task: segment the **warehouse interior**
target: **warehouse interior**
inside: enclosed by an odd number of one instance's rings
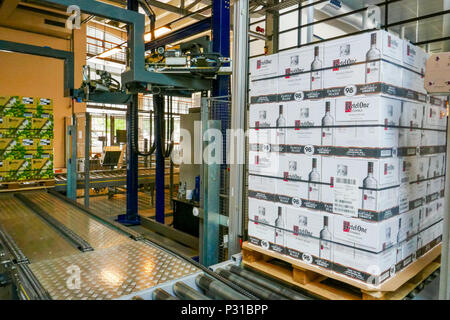
[[[449,251],[449,181],[446,177],[450,59],[450,0],[0,0],[0,300],[450,300]]]

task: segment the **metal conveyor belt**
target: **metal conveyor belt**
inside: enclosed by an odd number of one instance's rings
[[[38,283],[42,288],[43,292],[47,292],[52,299],[114,299],[139,292],[168,281],[172,281],[200,271],[197,267],[182,259],[145,241],[137,241],[106,224],[100,222],[81,209],[45,191],[22,192],[22,197],[37,204],[48,215],[90,243],[95,251],[81,252],[57,232],[54,226],[27,207],[17,198],[10,194],[0,196],[0,224],[30,261],[30,265],[24,265],[31,274],[27,277],[33,283]],[[79,281],[75,277],[80,274]]]
[[[78,253],[80,252],[50,226],[11,194],[2,194],[0,197],[0,223],[5,231],[6,231],[30,262],[37,262],[44,259],[55,258]]]

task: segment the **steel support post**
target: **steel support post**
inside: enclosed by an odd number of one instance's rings
[[[156,123],[155,127],[156,155],[156,168],[155,172],[156,178],[156,189],[155,220],[160,223],[164,224],[165,216],[165,161],[163,151],[163,145],[162,145],[164,134],[164,97],[161,95],[153,95],[153,104],[155,111],[155,117]]]
[[[77,146],[77,130],[75,116],[72,119],[72,125],[67,126],[67,141],[66,145],[67,145],[66,153],[67,165],[66,163],[67,171],[67,197],[73,200],[76,200],[77,192],[77,165],[76,160],[77,154],[76,150]]]
[[[307,23],[310,24],[314,22],[314,7],[315,6],[311,5],[307,8]],[[307,28],[307,36],[306,34],[307,39],[307,43],[311,43],[313,40],[314,29],[314,25],[309,25]],[[315,1],[313,0],[308,0],[308,4],[311,4]],[[300,28],[298,32],[302,32]]]
[[[209,152],[204,152],[203,156],[207,158],[203,160],[208,164],[203,166],[203,177],[205,177],[203,185],[203,210],[204,208],[201,253],[201,263],[206,266],[210,266],[219,263],[219,257],[219,201],[218,197],[220,190],[220,163],[213,163],[211,159],[209,159]],[[218,120],[205,120],[202,124],[203,149],[216,150],[213,152],[220,152],[221,148],[220,141],[214,140],[214,136],[210,135],[208,129],[221,129],[221,122]]]
[[[230,135],[227,149],[230,154],[229,161],[230,175],[229,198],[229,238],[228,253],[230,256],[240,252],[240,242],[242,235],[243,207],[244,181],[245,145],[245,119],[247,107],[248,69],[248,26],[249,12],[248,8],[249,4],[249,0],[235,0],[234,5],[233,44],[233,70],[232,85],[231,126],[234,135]]]
[[[277,53],[279,48],[279,17],[278,12],[272,11],[266,11],[266,36],[270,39],[266,41],[265,45],[267,49],[267,54]],[[279,3],[279,0],[269,0],[268,3],[270,5],[274,5]]]
[[[450,178],[447,173],[447,169],[450,168],[450,161],[449,157],[450,153],[450,131],[448,128],[448,120],[447,123],[447,137],[446,158],[446,162],[445,191],[445,195],[443,225],[443,233],[441,255],[440,282],[439,295],[439,299],[444,300],[450,300],[450,287],[449,283],[450,279],[449,267],[450,263],[450,218],[449,214],[450,206],[450,199],[449,195],[450,185]]]
[[[90,153],[91,131],[91,117],[90,115],[87,111],[85,114],[85,141],[84,174],[84,206],[88,208],[89,207],[90,185]]]

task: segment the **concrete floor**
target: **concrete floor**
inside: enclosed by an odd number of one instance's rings
[[[90,197],[90,209],[91,209],[107,218],[115,218],[120,214],[124,214],[126,210],[126,194],[117,194],[110,198],[106,195],[96,196]],[[141,216],[149,218],[154,218],[155,214],[155,206],[151,202],[151,197],[148,193],[140,192],[138,194],[138,209]],[[169,191],[166,189],[165,206],[165,224],[170,225],[172,221],[173,212],[170,206],[170,198]],[[84,198],[78,198],[77,201],[81,204],[83,204]]]
[[[90,197],[90,208],[107,219],[114,220],[120,214],[124,214],[126,209],[126,194],[117,194],[109,199],[107,195],[96,196]],[[172,240],[142,226],[132,226],[130,228],[142,234],[151,241],[167,246],[174,251],[190,257],[194,257],[198,256],[198,250],[194,249]],[[155,213],[155,207],[151,202],[151,196],[147,193],[139,192],[138,197],[138,206],[139,214],[143,217],[154,219]],[[165,206],[165,224],[171,226],[173,219],[173,212],[170,206],[170,199],[171,199],[168,188],[166,189]],[[83,204],[83,198],[79,198],[77,201],[81,204]],[[175,192],[173,196],[177,196]]]
[[[429,284],[425,285],[424,289],[417,294],[412,300],[438,300],[439,298],[439,286],[440,278],[438,275],[436,278],[432,280]]]

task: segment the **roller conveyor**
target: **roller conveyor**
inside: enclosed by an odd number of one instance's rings
[[[90,180],[89,184],[91,188],[102,188],[126,185],[126,170],[118,169],[120,170],[106,170],[90,171],[89,176]],[[138,175],[139,184],[154,185],[155,183],[155,170],[150,168],[140,168],[138,171],[139,177]],[[55,174],[55,191],[65,191],[67,187],[67,175],[64,173]],[[78,173],[77,185],[77,189],[84,189],[84,172]],[[176,178],[178,177],[178,169],[174,169],[174,184],[178,183]],[[166,185],[169,181],[169,173],[166,171]]]
[[[28,191],[15,196],[11,194],[0,195],[0,225],[23,254],[27,261],[17,265],[15,275],[20,298],[33,299],[90,300],[113,299],[156,299],[173,300],[177,297],[183,299],[257,299],[242,283],[242,279],[234,283],[209,270],[197,264],[182,254],[181,256],[170,249],[162,247],[142,238],[138,239],[126,228],[122,229],[100,218],[96,215],[52,191]],[[65,237],[58,224],[62,225],[78,236],[86,240],[92,245],[93,251],[81,252]],[[267,291],[266,298],[281,298],[269,288],[261,288],[257,291]],[[165,291],[165,295],[158,294],[157,288]],[[52,221],[43,218],[44,214],[52,217]],[[36,207],[43,211],[38,215]]]

